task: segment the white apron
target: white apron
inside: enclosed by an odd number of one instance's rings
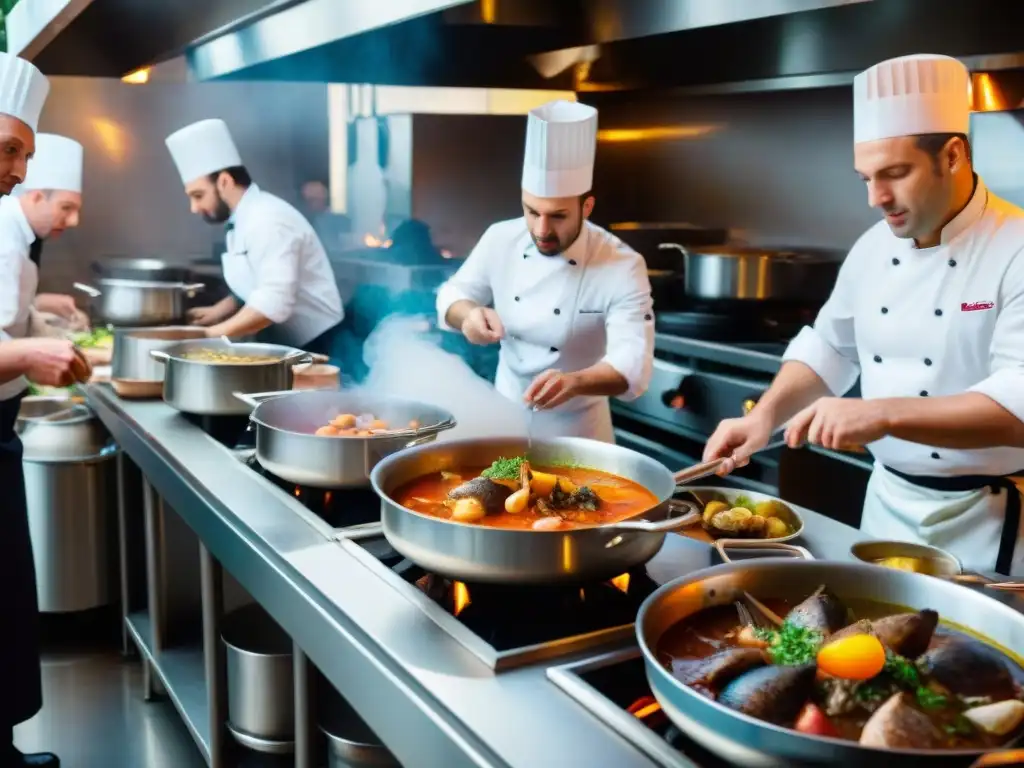
[[[1018,522],[1017,536],[1009,543],[1003,542],[1007,508],[1008,494],[1013,493],[1020,499],[1020,490],[1001,488],[996,491],[989,487],[963,491],[934,490],[910,483],[877,463],[868,484],[864,505],[861,529],[872,538],[905,541],[935,546],[956,555],[966,569],[995,572],[1001,547],[1005,558],[1007,546],[1013,547],[1007,575],[1024,577],[1024,537]]]

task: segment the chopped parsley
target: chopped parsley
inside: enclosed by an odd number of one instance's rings
[[[768,643],[768,652],[774,664],[781,665],[800,665],[814,661],[818,651],[824,640],[822,633],[796,625],[787,621],[782,624],[779,630],[775,630],[755,628],[755,635],[761,640]]]
[[[518,480],[524,459],[523,457],[512,457],[510,458],[500,457],[493,462],[491,466],[484,470],[481,475],[492,480]]]
[[[944,731],[952,735],[962,735],[966,736],[974,734],[975,729],[973,723],[967,718],[962,715],[958,715],[953,722],[943,726]]]
[[[888,675],[900,686],[913,692],[919,705],[926,709],[940,709],[946,706],[949,702],[947,697],[924,685],[919,672],[914,663],[904,657],[887,650],[887,657],[883,672]]]

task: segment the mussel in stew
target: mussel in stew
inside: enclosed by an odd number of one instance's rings
[[[759,598],[759,602],[783,619],[781,626],[765,621],[745,625],[739,617],[759,616],[756,604],[718,606],[700,611],[674,624],[659,640],[655,650],[660,661],[679,682],[733,710],[806,734],[855,741],[866,747],[890,749],[952,749],[985,750],[1003,746],[1024,731],[1024,669],[1012,654],[956,627],[943,625],[936,610],[905,611],[895,606],[864,600],[846,602],[822,587],[799,603]]]
[[[461,467],[422,476],[398,488],[391,496],[395,501],[410,510],[454,521],[508,529],[560,530],[606,524],[626,519],[655,507],[659,501],[649,490],[634,481],[596,469],[567,466],[534,467],[522,457],[500,458],[487,467]]]

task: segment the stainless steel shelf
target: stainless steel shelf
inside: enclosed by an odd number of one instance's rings
[[[124,620],[129,636],[160,681],[207,762],[210,758],[209,707],[204,674],[204,658],[201,639],[197,638],[195,643],[165,648],[156,655],[153,650],[151,621],[148,613],[142,611],[131,614]]]

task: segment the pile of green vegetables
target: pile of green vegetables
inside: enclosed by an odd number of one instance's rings
[[[110,348],[113,344],[114,336],[112,330],[107,327],[99,327],[86,332],[75,334],[71,337],[71,341],[79,347],[84,348]]]

